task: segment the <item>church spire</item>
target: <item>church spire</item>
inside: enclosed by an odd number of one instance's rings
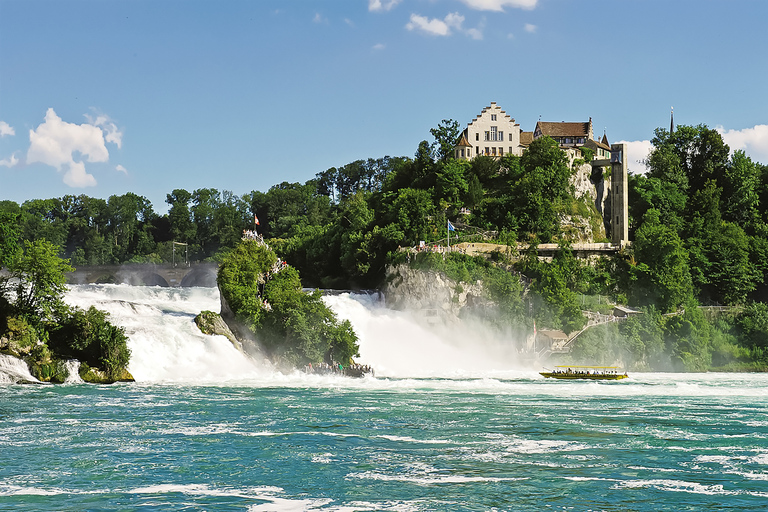
[[[674,132],[674,122],[673,111],[673,107],[671,107],[670,122],[670,134],[671,136]]]

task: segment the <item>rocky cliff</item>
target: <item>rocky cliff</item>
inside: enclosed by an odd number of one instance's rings
[[[400,310],[421,311],[424,318],[428,321],[432,318],[439,319],[444,322],[456,322],[459,318],[474,310],[492,305],[483,289],[482,282],[472,283],[459,283],[448,278],[442,273],[434,271],[412,269],[406,263],[387,268],[386,283],[382,290],[384,294],[387,306],[392,309]]]

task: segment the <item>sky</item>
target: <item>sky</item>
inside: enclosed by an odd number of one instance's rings
[[[768,2],[761,0],[231,0],[0,0],[0,200],[23,201],[82,194],[102,198],[132,192],[149,199],[158,213],[167,212],[166,195],[175,189],[213,188],[241,195],[286,181],[304,183],[322,171],[360,159],[414,155],[421,140],[432,140],[429,130],[445,119],[457,120],[463,128],[494,101],[529,132],[538,121],[593,121],[595,136],[629,144],[630,172],[641,172],[656,127],[669,127],[672,106],[676,124],[705,125],[720,131],[732,150],[743,150],[755,161],[768,164],[768,30]]]

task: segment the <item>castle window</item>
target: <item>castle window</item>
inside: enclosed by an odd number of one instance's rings
[[[476,141],[479,141],[479,133],[476,133]]]
[[[503,141],[504,139],[504,135],[502,131],[498,132],[498,139],[499,141]]]
[[[490,136],[490,132],[489,131],[485,131],[484,134],[484,140],[487,141],[491,140]]]
[[[497,128],[496,126],[492,126],[490,132],[490,139],[486,139],[486,140],[497,141],[498,139],[498,133]]]
[[[499,155],[502,156],[503,156],[503,147],[499,147]]]
[[[509,153],[512,153],[513,151],[513,149],[510,145],[509,149]]]
[[[497,119],[497,115],[495,114],[491,114],[491,121],[496,121]]]

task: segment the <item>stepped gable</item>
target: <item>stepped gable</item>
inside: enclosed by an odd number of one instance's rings
[[[468,126],[472,126],[474,123],[482,118],[484,114],[492,110],[496,110],[495,114],[499,114],[504,116],[508,120],[513,123],[515,123],[515,119],[514,119],[496,104],[496,102],[491,102],[491,106],[484,107],[480,114],[477,115],[475,119],[470,122]]]

